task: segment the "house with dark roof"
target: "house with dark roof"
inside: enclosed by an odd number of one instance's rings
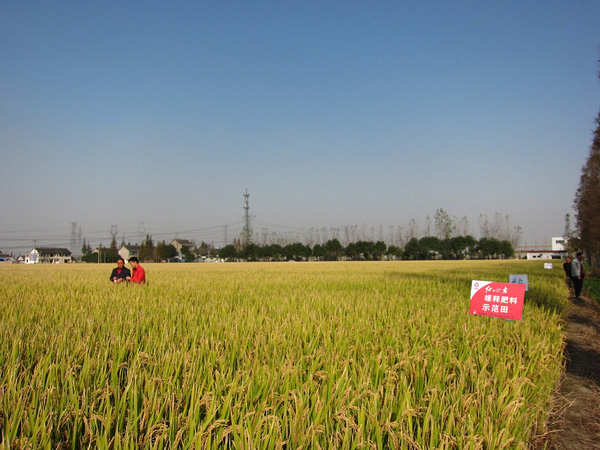
[[[25,259],[25,264],[50,263],[69,263],[73,261],[71,252],[66,248],[44,247],[36,247],[26,254]]]

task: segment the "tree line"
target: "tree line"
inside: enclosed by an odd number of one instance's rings
[[[173,261],[179,257],[179,253],[173,244],[168,244],[163,240],[154,244],[151,236],[147,234],[139,249],[138,257],[141,261],[148,262],[160,262]],[[116,241],[113,237],[110,247],[105,248],[100,245],[94,252],[84,238],[81,261],[93,263],[98,262],[115,263],[119,257]],[[195,261],[197,257],[193,250],[188,246],[181,247],[181,255],[185,261]],[[198,250],[209,246],[203,242]],[[216,255],[216,250],[212,252]]]
[[[240,248],[232,244],[225,246],[218,251],[218,258],[229,261],[287,261],[291,260],[300,261],[312,260],[323,261],[337,261],[341,260],[352,261],[411,260],[428,260],[443,259],[447,260],[470,259],[500,259],[509,258],[514,255],[514,249],[510,241],[484,237],[478,240],[470,236],[461,236],[442,239],[432,236],[428,236],[419,239],[415,238],[411,239],[403,249],[393,245],[387,246],[385,242],[360,241],[343,246],[338,239],[331,239],[322,245],[317,244],[312,247],[301,243],[288,244],[284,246],[273,244],[262,246],[252,243]]]
[[[465,259],[499,259],[510,258],[515,254],[512,240],[490,237],[491,231],[501,230],[500,226],[490,226],[486,217],[487,231],[483,237],[478,240],[470,235],[456,235],[456,226],[454,220],[442,209],[438,209],[435,216],[435,236],[412,237],[403,246],[386,244],[383,240],[360,240],[343,245],[338,238],[332,238],[321,244],[310,245],[299,242],[284,244],[273,243],[260,245],[252,242],[244,245],[240,239],[234,239],[233,243],[217,249],[203,242],[198,248],[182,247],[179,254],[173,244],[168,244],[163,240],[155,244],[151,236],[147,234],[139,249],[138,258],[145,262],[159,262],[178,261],[180,256],[186,261],[197,261],[199,255],[229,261],[304,261],[308,260],[329,261],[429,260],[438,259],[450,260]],[[110,246],[105,248],[100,245],[94,252],[84,238],[81,261],[92,263],[97,262],[115,263],[119,257],[117,244],[114,237]],[[501,215],[496,213],[496,225],[503,220]],[[520,234],[520,227],[514,228]]]
[[[576,213],[576,222],[578,234],[573,241],[578,246],[573,250],[583,250],[588,263],[595,269],[600,268],[600,111],[595,120],[596,124],[588,157],[582,169],[579,186],[575,194],[574,205]],[[569,218],[567,214],[567,228]],[[597,75],[600,79],[600,70]],[[565,230],[570,233],[569,229]]]

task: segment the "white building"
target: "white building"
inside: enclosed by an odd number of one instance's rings
[[[139,253],[141,246],[137,245],[126,245],[124,243],[118,251],[119,256],[120,256],[126,261],[124,262],[128,262],[131,257],[139,257]]]
[[[37,247],[32,249],[25,257],[25,264],[50,263],[68,263],[72,262],[71,252],[66,248]]]
[[[518,247],[516,251],[518,258],[525,258],[528,260],[541,260],[564,259],[568,253],[565,247],[566,241],[563,237],[551,237],[552,246],[546,245],[527,245]]]
[[[566,239],[562,237],[552,237],[552,250],[555,251],[562,252],[567,250],[566,247]]]

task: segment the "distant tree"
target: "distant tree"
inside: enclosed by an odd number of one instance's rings
[[[425,236],[431,236],[431,219],[429,215],[426,216],[426,217],[424,233],[422,234]]]
[[[162,241],[157,242],[155,249],[155,260],[159,262],[161,261],[165,261],[166,260],[165,251],[166,244],[164,240]]]
[[[507,259],[512,257],[514,254],[514,249],[510,241],[506,240],[500,242],[499,251],[499,253],[502,257]]]
[[[419,245],[421,254],[419,259],[437,259],[439,254],[441,256],[441,241],[437,237],[431,236],[425,236],[419,240]]]
[[[328,241],[324,245],[325,250],[326,258],[330,260],[338,260],[342,253],[344,248],[341,244],[338,239],[332,239]]]
[[[238,256],[238,252],[233,244],[229,244],[221,248],[218,253],[219,258],[226,260],[230,260],[228,261],[235,260]]]
[[[111,241],[111,244],[109,248],[109,251],[112,253],[117,253],[118,249],[117,248],[117,244],[115,236],[114,235]]]
[[[600,267],[600,112],[596,120],[597,125],[594,135],[590,151],[585,164],[582,169],[580,183],[575,196],[575,204],[577,227],[579,234],[581,250],[583,250],[589,263],[595,268]]]
[[[491,238],[483,238],[478,241],[477,248],[481,257],[487,259],[508,258],[514,256],[514,249],[510,241],[506,240],[501,241],[497,239]]]
[[[164,240],[157,243],[154,251],[155,257],[155,261],[169,261],[174,258],[178,256],[177,248],[171,244],[167,244]]]
[[[402,257],[403,253],[402,249],[394,245],[390,245],[387,250],[387,255],[395,259],[399,259]]]
[[[565,250],[570,254],[576,252],[580,247],[580,242],[575,232],[572,228],[571,221],[571,216],[568,212],[565,216],[565,227],[563,232],[564,244]]]
[[[404,238],[405,242],[409,242],[410,240],[414,238],[418,239],[420,236],[419,226],[414,218],[409,221]]]
[[[272,244],[265,247],[264,256],[267,258],[271,258],[277,260],[281,258],[284,254],[283,248],[281,245],[277,244]]]
[[[325,249],[322,245],[318,244],[315,244],[312,251],[314,257],[320,260],[321,259],[325,258]]]
[[[423,259],[423,253],[420,246],[419,241],[416,237],[409,240],[404,249],[403,253],[402,258],[406,260],[414,260]]]
[[[82,255],[86,255],[92,252],[91,247],[88,242],[87,244],[85,237],[83,240],[83,244],[81,249]]]
[[[466,236],[470,235],[470,226],[468,218],[464,215],[460,220],[457,225],[457,234],[460,236]]]
[[[256,244],[250,243],[245,246],[242,249],[238,254],[239,257],[248,261],[257,261],[260,254],[260,247]]]
[[[448,239],[452,236],[456,229],[456,224],[455,226],[454,221],[444,209],[438,209],[435,214],[434,219],[435,226],[436,232],[436,236],[440,239]]]
[[[167,244],[164,249],[164,255],[166,260],[170,260],[177,257],[178,253],[176,248],[175,246],[171,244]]]
[[[450,259],[463,259],[471,256],[472,252],[474,252],[477,242],[472,236],[469,235],[465,236],[459,236],[451,238],[448,242],[449,244],[450,253],[449,255]]]
[[[192,251],[189,246],[182,246],[181,251],[181,253],[183,257],[187,262],[191,262],[195,261],[196,257],[194,253]]]
[[[145,239],[142,243],[140,247],[139,254],[138,256],[140,260],[145,262],[148,261],[153,261],[155,257],[154,246],[151,236],[147,235]]]
[[[386,252],[387,248],[386,243],[380,240],[373,245],[373,252],[372,250],[373,259],[377,260],[381,260]]]

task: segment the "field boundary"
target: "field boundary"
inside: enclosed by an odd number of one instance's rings
[[[583,302],[577,303],[572,300],[567,313],[565,329],[565,372],[553,400],[554,406],[547,425],[549,430],[531,444],[533,449],[568,450],[581,450],[600,449],[600,305],[596,300],[583,296]]]

